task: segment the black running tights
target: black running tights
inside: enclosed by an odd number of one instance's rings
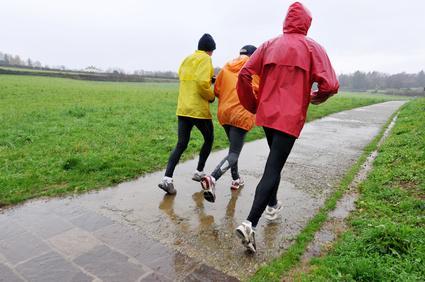
[[[164,176],[172,177],[174,172],[175,168],[179,161],[181,156],[186,149],[188,145],[190,138],[191,131],[194,125],[200,131],[204,138],[204,142],[199,155],[199,159],[197,169],[199,171],[203,171],[206,161],[211,151],[213,143],[214,137],[214,133],[213,124],[211,119],[200,119],[182,116],[178,116],[178,139],[177,144],[175,148],[170,155],[166,171]]]
[[[223,125],[228,139],[230,144],[229,151],[228,155],[220,162],[211,175],[217,180],[230,168],[231,168],[232,179],[235,180],[239,179],[238,166],[238,159],[243,146],[245,136],[247,131],[243,129],[229,125]]]
[[[253,227],[257,227],[256,226],[267,205],[272,206],[277,205],[277,193],[281,176],[281,172],[295,142],[296,138],[274,129],[264,127],[264,129],[270,150],[263,175],[256,189],[253,204],[247,220],[251,222]]]

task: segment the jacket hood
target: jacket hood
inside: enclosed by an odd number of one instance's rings
[[[285,33],[297,33],[306,35],[310,27],[312,21],[312,17],[310,12],[304,5],[299,2],[294,2],[289,8],[284,22],[283,31]]]
[[[225,68],[234,73],[238,73],[249,59],[249,56],[244,55],[240,55],[240,56],[227,63],[225,66]]]

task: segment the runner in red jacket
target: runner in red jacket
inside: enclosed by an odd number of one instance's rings
[[[256,252],[255,239],[255,228],[262,214],[266,210],[265,219],[272,220],[277,218],[282,207],[281,203],[276,198],[281,172],[294,143],[299,136],[305,122],[309,103],[320,104],[338,91],[339,85],[338,81],[325,50],[317,43],[306,36],[312,20],[310,12],[300,2],[296,2],[289,7],[284,23],[283,35],[267,41],[260,46],[240,72],[237,87],[238,96],[242,105],[251,112],[256,114],[256,124],[263,127],[265,132],[270,151],[263,175],[257,187],[252,207],[248,218],[236,230],[237,235],[242,239],[242,243],[251,251]],[[254,95],[251,82],[253,75],[258,75],[260,79],[259,91],[258,96]],[[318,91],[311,92],[313,82],[318,82]]]

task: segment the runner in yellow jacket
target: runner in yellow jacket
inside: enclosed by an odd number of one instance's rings
[[[225,65],[218,75],[215,84],[214,91],[219,101],[217,114],[219,122],[224,128],[230,144],[228,155],[220,162],[211,174],[202,178],[201,183],[204,193],[204,198],[208,201],[215,202],[215,183],[230,167],[233,181],[231,185],[231,189],[238,189],[244,185],[243,181],[240,177],[238,171],[238,158],[243,146],[244,140],[246,133],[254,127],[255,121],[255,116],[244,108],[240,103],[236,89],[238,75],[240,71],[255,51],[257,47],[250,45],[245,45],[240,51],[240,56],[229,62]],[[254,77],[252,82],[254,91],[258,91],[258,87],[259,81],[258,77]]]
[[[191,55],[186,58],[181,65],[178,72],[180,83],[177,109],[176,116],[181,116],[199,119],[206,119],[211,120],[212,118],[210,111],[210,102],[214,100],[214,94],[211,88],[211,79],[214,74],[214,70],[212,64],[210,55],[206,52],[201,50],[197,50]]]
[[[169,194],[176,194],[173,182],[173,176],[174,170],[189,142],[191,130],[195,125],[204,137],[204,143],[200,151],[197,169],[192,179],[199,182],[205,174],[203,171],[206,161],[211,151],[214,137],[214,133],[211,113],[209,104],[214,101],[214,94],[211,87],[214,71],[211,59],[212,53],[216,49],[216,45],[211,35],[205,33],[200,39],[198,43],[198,50],[194,53],[185,58],[180,67],[178,73],[180,82],[178,102],[176,114],[178,118],[178,139],[177,144],[170,156],[164,178],[157,186]]]

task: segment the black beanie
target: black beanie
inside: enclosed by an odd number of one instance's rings
[[[255,46],[251,45],[246,45],[242,47],[240,51],[240,55],[245,55],[250,56],[255,52],[257,48]]]
[[[212,36],[210,34],[206,33],[200,38],[200,39],[198,43],[198,50],[207,51],[213,51],[216,49],[216,45],[214,40]]]

